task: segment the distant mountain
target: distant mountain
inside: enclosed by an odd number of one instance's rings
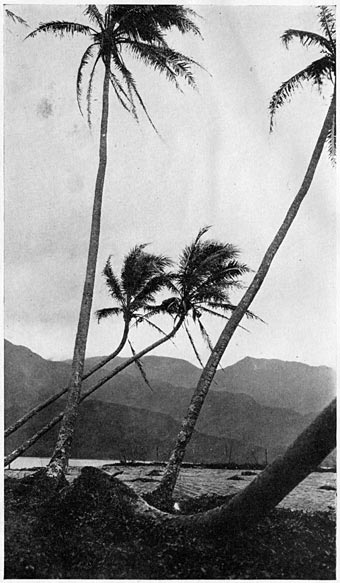
[[[275,359],[259,359],[247,357],[236,363],[217,371],[211,390],[221,390],[236,394],[246,394],[252,397],[260,404],[270,407],[277,407],[291,409],[302,414],[316,413],[329,403],[336,393],[336,380],[335,373],[331,368],[324,366],[312,366],[301,363],[283,361]],[[166,357],[147,356],[142,359],[149,380],[154,383],[167,383],[175,386],[193,389],[196,385],[201,373],[201,369],[184,360]],[[139,379],[140,374],[137,368],[133,366],[128,369],[130,376]],[[87,360],[87,365],[92,366],[102,358],[96,357]],[[118,365],[126,359],[117,357],[114,362]],[[106,368],[111,371],[112,362]]]
[[[64,362],[53,362],[44,359],[24,346],[17,346],[5,340],[4,347],[4,396],[6,408],[13,407],[17,409],[19,413],[23,412],[55,393],[63,386],[67,384],[70,372],[70,365]]]
[[[72,457],[86,459],[112,459],[167,460],[180,426],[171,416],[112,403],[104,403],[98,400],[90,400],[81,406],[77,428],[72,447]],[[246,445],[235,440],[227,440],[195,432],[186,452],[185,460],[196,463],[205,462],[226,462],[230,460],[235,463],[253,463],[255,454],[260,464],[264,460],[264,450],[258,447]],[[24,440],[41,428],[52,416],[58,412],[62,404],[58,406],[53,405],[49,411],[41,412],[33,421],[28,423],[6,441],[6,453],[10,452]],[[30,448],[27,455],[43,457],[47,457],[51,455],[56,440],[58,425]]]
[[[235,394],[246,393],[262,404],[271,407],[280,407],[292,409],[303,414],[318,412],[329,403],[336,393],[336,378],[335,373],[332,369],[325,366],[311,366],[301,363],[283,361],[275,359],[258,359],[247,357],[235,364],[217,372],[216,377],[219,388],[222,384],[224,389]]]
[[[200,461],[215,461],[214,455],[220,455],[221,448],[227,451],[229,442],[237,442],[233,455],[250,455],[259,455],[259,448],[271,450],[284,448],[292,441],[331,398],[330,391],[326,381],[330,370],[325,367],[311,367],[278,361],[260,361],[261,365],[254,369],[258,360],[248,358],[218,373],[218,388],[214,387],[209,393],[197,424],[197,430],[201,435],[196,455],[201,457]],[[199,376],[200,370],[184,360],[153,356],[144,358],[143,362],[152,386],[152,391],[144,383],[136,366],[132,365],[108,382],[80,407],[86,419],[84,428],[79,424],[81,435],[86,426],[94,424],[93,435],[89,435],[81,446],[86,448],[88,458],[97,446],[91,445],[93,439],[110,440],[109,424],[103,422],[103,414],[106,420],[106,411],[110,411],[115,418],[114,411],[123,411],[126,419],[129,411],[131,423],[120,424],[121,442],[133,448],[132,437],[136,430],[136,440],[146,439],[146,450],[153,447],[163,419],[164,424],[174,423],[174,432],[187,409],[193,389],[187,387],[189,380]],[[70,372],[70,362],[53,362],[45,360],[24,347],[16,346],[5,342],[5,382],[6,426],[34,404],[54,393],[67,384]],[[274,397],[284,405],[287,394],[293,395],[293,390],[284,381],[284,370],[297,391],[298,379],[304,377],[304,384],[312,387],[312,393],[316,395],[315,368],[320,371],[320,401],[314,399],[313,403],[325,401],[313,414],[304,415],[289,408],[264,405],[245,392],[261,393],[260,378],[266,379],[267,392],[263,397],[270,394],[270,386],[277,393]],[[9,449],[42,425],[39,418],[13,436],[14,440],[6,442]],[[52,410],[48,408],[42,415],[42,420],[49,419],[53,410],[59,410],[63,405],[58,403]],[[86,382],[91,385],[104,374],[100,371]],[[106,372],[123,359],[115,359],[115,363],[106,365]],[[210,438],[217,439],[210,450],[207,444]],[[178,385],[181,373],[185,378],[184,386]],[[241,378],[244,383],[244,392],[238,392]],[[86,365],[92,367],[97,358],[88,360]],[[273,369],[276,374],[275,383],[270,373]],[[148,439],[143,433],[143,426],[147,427]],[[86,417],[93,407],[91,421]],[[250,381],[254,370],[254,388]],[[304,392],[306,387],[299,385],[299,391]],[[148,422],[140,422],[147,414]],[[170,434],[166,435],[167,448]],[[228,374],[230,382],[224,383]],[[175,373],[171,377],[171,365]],[[209,453],[210,459],[203,459]],[[295,404],[300,399],[296,395]],[[50,436],[45,443],[50,443]],[[315,409],[309,405],[307,409]]]

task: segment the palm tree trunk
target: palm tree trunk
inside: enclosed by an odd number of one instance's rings
[[[171,332],[151,345],[144,349],[134,356],[128,359],[104,377],[95,385],[86,390],[79,400],[79,404],[113,377],[149,352],[175,336],[175,335],[180,328],[185,318],[180,318],[177,323],[171,331]],[[57,424],[60,422],[63,417],[64,413],[62,412],[57,415],[47,424],[27,440],[5,457],[4,463],[5,467],[20,456],[45,434]]]
[[[168,537],[172,528],[175,538],[180,533],[192,537],[197,537],[201,534],[229,538],[257,523],[280,502],[303,480],[312,473],[336,445],[336,400],[333,400],[320,414],[297,438],[284,454],[276,459],[245,488],[223,505],[204,512],[191,515],[179,515],[169,514],[151,506],[142,498],[121,483],[97,468],[89,467],[84,468],[81,477],[85,479],[87,474],[90,478],[91,488],[95,488],[95,481],[104,485],[106,493],[110,488],[113,496],[118,493],[120,507],[126,511],[146,529],[154,529],[158,527],[160,537],[165,529]],[[78,487],[75,481],[73,487]]]
[[[219,363],[238,325],[261,287],[273,260],[297,214],[301,204],[310,187],[330,128],[335,114],[336,101],[334,93],[322,128],[301,186],[293,202],[290,207],[282,224],[265,254],[257,272],[249,287],[236,308],[221,334],[204,368],[191,400],[187,414],[183,421],[178,437],[159,486],[154,492],[155,502],[158,498],[161,503],[171,497],[185,453],[186,447],[191,438],[199,415]]]
[[[57,400],[68,391],[68,387],[62,389],[57,393],[35,407],[28,412],[7,428],[4,433],[4,437],[6,438],[17,430],[29,420],[42,410]],[[125,323],[122,339],[116,350],[96,364],[92,369],[83,375],[82,381],[84,381],[117,356],[125,346],[128,337],[129,327],[128,323]]]
[[[91,313],[100,234],[102,200],[107,160],[107,138],[109,103],[109,92],[110,72],[109,63],[106,63],[103,85],[101,128],[100,132],[99,163],[95,188],[90,239],[86,272],[73,357],[71,378],[68,390],[68,399],[62,423],[54,451],[47,470],[47,475],[52,478],[59,477],[66,469],[70,453],[77,416],[84,365],[88,331]]]

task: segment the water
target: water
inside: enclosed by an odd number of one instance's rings
[[[29,457],[19,457],[10,464],[10,469],[17,469],[37,467],[43,467],[47,465],[51,458]],[[105,464],[112,463],[118,463],[120,460],[109,460],[87,459],[70,459],[69,465],[74,467],[85,466],[92,466],[96,467],[101,466]]]
[[[214,494],[223,495],[236,492],[244,488],[255,476],[244,476],[241,470],[234,470],[195,468],[182,468],[175,491],[179,498],[189,498],[205,494]],[[312,473],[302,482],[281,502],[279,506],[308,512],[319,511],[328,511],[335,512],[336,504],[336,494],[334,490],[325,490],[324,486],[336,488],[336,473],[331,472]],[[139,493],[149,491],[155,488],[160,479],[163,469],[159,466],[144,462],[144,465],[123,466],[108,468],[108,473],[113,474],[120,472],[118,478],[133,488]],[[71,468],[68,475],[68,480],[72,482],[79,474],[81,466],[91,466],[98,467],[108,464],[119,464],[119,460],[77,459],[70,459]],[[14,471],[22,468],[43,467],[48,464],[50,458],[28,457],[20,457],[11,464],[11,471],[6,474],[19,477],[20,472]],[[241,479],[235,480],[231,479],[236,475]]]

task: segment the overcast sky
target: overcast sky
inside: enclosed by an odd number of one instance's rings
[[[141,113],[138,126],[111,94],[108,161],[101,238],[93,310],[111,305],[100,273],[109,254],[118,273],[124,256],[134,244],[150,242],[150,250],[176,257],[204,225],[212,225],[210,237],[235,244],[242,250],[241,259],[255,271],[300,185],[329,104],[330,89],[321,95],[309,85],[277,114],[275,131],[269,135],[268,103],[272,94],[284,81],[320,55],[316,50],[293,43],[287,52],[279,38],[288,27],[319,31],[316,6],[230,6],[195,6],[203,38],[169,34],[168,43],[201,63],[209,73],[195,69],[199,93],[182,84],[183,94],[156,73],[132,61],[139,90],[165,143],[161,142]],[[45,35],[22,41],[29,30],[6,19],[4,52],[5,122],[5,336],[12,342],[25,345],[46,358],[61,359],[72,355],[85,269],[95,176],[97,171],[101,69],[95,79],[93,129],[88,128],[77,107],[75,86],[78,64],[89,40],[84,36],[61,40]],[[235,334],[221,362],[225,366],[248,356],[283,359],[335,367],[336,357],[336,235],[335,172],[324,152],[311,188],[293,226],[279,252],[251,309],[267,323],[242,322],[251,333],[240,330]],[[17,5],[12,9],[33,27],[48,20],[84,20],[83,6]],[[107,354],[116,347],[123,325],[112,318],[99,324],[92,318],[87,355]],[[184,334],[179,334],[174,344],[165,344],[154,353],[196,361],[189,343]],[[157,338],[149,329],[141,328],[131,336],[138,350]],[[218,338],[223,321],[205,321],[214,341]],[[197,343],[204,361],[209,354],[197,334]],[[171,322],[164,320],[163,327],[170,330]]]

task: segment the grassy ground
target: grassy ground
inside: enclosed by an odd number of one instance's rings
[[[6,509],[5,546],[6,557],[5,578],[33,578],[180,579],[331,579],[335,579],[335,518],[326,513],[309,514],[285,509],[276,509],[258,525],[226,542],[224,536],[209,538],[202,533],[190,539],[172,532],[154,532],[138,523],[118,492],[98,482],[80,478],[72,488],[66,487],[62,493],[51,498],[42,490],[33,493],[28,481],[7,478],[5,482]],[[205,510],[223,502],[224,498],[214,496],[185,502],[183,513],[193,513]]]

